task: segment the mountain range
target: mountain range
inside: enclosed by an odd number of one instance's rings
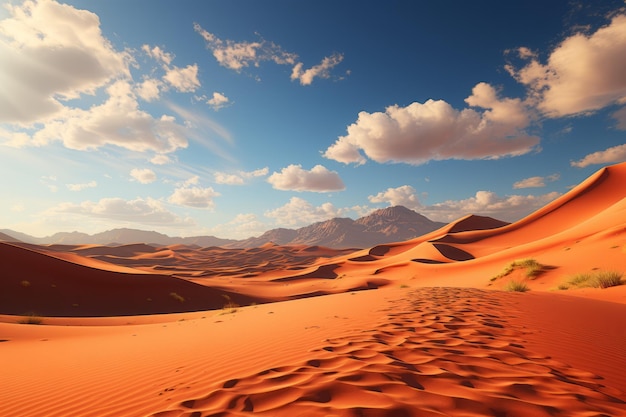
[[[46,237],[39,238],[7,229],[0,230],[0,241],[19,241],[35,244],[66,244],[71,245],[82,244],[119,245],[135,243],[144,243],[158,245],[193,245],[203,247],[218,246],[226,248],[246,248],[259,247],[265,244],[290,245],[325,246],[333,248],[365,248],[384,243],[402,241],[414,238],[442,227],[445,223],[435,222],[420,214],[403,206],[395,206],[377,210],[368,215],[355,220],[348,218],[335,218],[296,229],[279,228],[270,230],[257,237],[252,237],[242,240],[223,239],[214,236],[172,237],[157,232],[125,228],[115,229],[91,235],[78,232],[62,232]]]

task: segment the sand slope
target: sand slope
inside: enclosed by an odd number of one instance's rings
[[[573,273],[603,270],[626,271],[626,163],[602,169],[575,189],[517,223],[510,224],[472,214],[419,238],[349,253],[320,247],[266,245],[260,248],[237,250],[183,246],[124,245],[119,247],[0,244],[0,256],[7,260],[0,282],[0,416],[295,416],[626,416],[626,285],[604,289],[593,288],[556,290]],[[538,275],[529,278],[521,268],[497,277],[509,263],[530,257],[542,264]],[[17,324],[20,315],[37,308],[42,325]],[[532,289],[526,293],[501,291],[510,280],[522,281]],[[184,295],[184,302],[170,295]]]

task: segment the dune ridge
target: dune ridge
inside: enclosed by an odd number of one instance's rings
[[[0,255],[7,260],[0,283],[0,415],[183,417],[234,416],[441,416],[626,416],[626,287],[558,289],[574,274],[604,271],[626,272],[626,167],[626,163],[603,168],[569,192],[518,222],[508,224],[489,217],[470,215],[412,240],[382,244],[361,250],[335,250],[319,246],[267,244],[257,248],[239,249],[178,245],[61,245],[39,246],[20,243],[0,243]],[[513,280],[525,284],[529,293],[503,291]],[[34,311],[41,325],[18,324]],[[530,260],[537,270],[528,275],[520,260]]]

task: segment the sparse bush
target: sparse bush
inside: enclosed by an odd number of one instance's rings
[[[593,287],[606,288],[617,286],[622,284],[621,279],[624,274],[614,271],[600,271],[595,274],[591,282]]]
[[[511,280],[504,286],[504,290],[507,291],[521,292],[525,292],[529,290],[529,288],[525,283],[521,281]]]
[[[222,294],[222,296],[226,301],[226,302],[223,307],[223,310],[221,314],[231,314],[236,312],[240,306],[236,303],[231,300],[230,296],[226,294]]]
[[[185,298],[177,293],[175,292],[171,292],[169,295],[175,300],[181,302],[181,303],[185,301]]]
[[[517,269],[526,269],[525,274],[527,278],[532,279],[536,278],[543,270],[544,266],[542,265],[534,259],[528,258],[514,261],[507,265],[501,273],[491,278],[490,281],[494,281],[500,278],[502,278],[510,274]]]
[[[597,271],[593,273],[581,273],[573,275],[566,283],[558,286],[559,289],[567,289],[571,286],[582,288],[588,287],[601,288],[608,288],[613,286],[622,285],[622,273],[614,271]]]

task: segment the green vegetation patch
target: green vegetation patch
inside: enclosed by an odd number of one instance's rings
[[[490,280],[493,281],[507,276],[517,269],[525,269],[525,276],[530,279],[534,279],[544,270],[544,266],[534,259],[528,258],[514,261],[507,265],[501,273],[491,278]]]

